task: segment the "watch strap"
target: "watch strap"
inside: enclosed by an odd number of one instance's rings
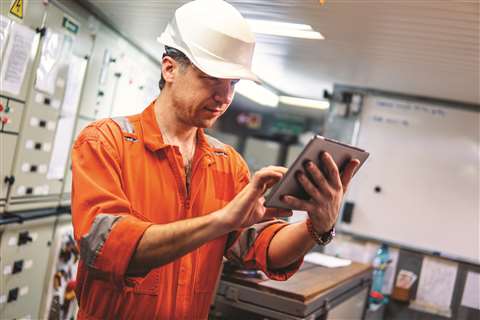
[[[307,218],[306,224],[307,226],[308,231],[310,235],[314,240],[317,244],[324,246],[331,242],[333,238],[335,235],[335,227],[333,227],[328,231],[322,234],[320,234],[316,231],[315,230],[313,226],[310,218]]]

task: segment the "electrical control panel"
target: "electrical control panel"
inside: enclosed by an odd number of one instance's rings
[[[2,192],[7,198],[6,211],[14,211],[58,206],[73,132],[70,132],[75,122],[77,109],[87,63],[88,56],[92,48],[93,40],[79,22],[55,6],[49,4],[46,8],[46,19],[43,27],[39,27],[40,40],[34,62],[30,71],[33,77],[25,96],[25,104],[9,99],[6,108],[13,110],[5,129],[16,129],[18,133],[10,174],[4,174],[9,183],[9,190]],[[12,144],[7,138],[4,143]],[[70,125],[66,123],[66,119],[70,121]],[[63,121],[63,126],[58,125]]]
[[[12,224],[4,225],[0,230],[0,319],[22,319],[27,318],[38,319],[43,295],[51,248],[51,241],[55,224],[55,217],[39,219],[24,222],[21,224]]]

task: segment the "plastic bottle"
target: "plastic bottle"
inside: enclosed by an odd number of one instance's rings
[[[382,301],[377,300],[383,300],[382,288],[384,281],[385,270],[389,262],[389,252],[387,244],[382,244],[380,248],[378,249],[373,262],[374,271],[373,271],[371,295],[372,300],[376,300],[377,303]]]

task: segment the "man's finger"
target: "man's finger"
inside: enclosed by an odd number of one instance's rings
[[[320,156],[321,161],[324,165],[325,173],[327,179],[330,183],[335,189],[340,189],[338,188],[342,187],[339,171],[337,166],[335,162],[331,156],[328,152],[323,152]]]
[[[281,166],[268,166],[270,167],[266,167],[276,172],[278,172],[284,174],[288,171],[288,168]]]
[[[355,172],[359,166],[360,165],[360,161],[356,159],[349,161],[342,174],[341,179],[344,192],[344,194],[347,190],[351,180]]]
[[[269,172],[274,172],[279,173],[283,175],[288,171],[288,168],[280,166],[266,166],[268,167],[264,167],[257,171],[255,174],[263,174]]]
[[[261,196],[263,197],[260,197],[258,201],[259,201],[259,204],[263,206],[265,201],[265,197]]]
[[[256,189],[264,191],[280,180],[283,176],[283,174],[279,172],[273,171],[260,171],[255,174],[254,181],[254,185]]]
[[[306,211],[309,212],[314,211],[314,208],[312,204],[308,201],[300,199],[290,195],[285,195],[281,197],[281,201],[283,202],[289,207],[294,210]]]
[[[306,169],[311,178],[314,185],[315,189],[323,193],[325,193],[330,187],[329,183],[327,179],[320,169],[311,161],[309,161],[306,165]],[[312,196],[313,196],[307,189],[306,191]]]
[[[321,197],[320,193],[322,189],[319,190],[315,184],[304,174],[302,172],[298,172],[296,176],[303,188],[311,198],[318,202],[319,202],[321,201]],[[329,186],[324,183],[320,188],[324,187],[325,188],[329,188],[327,187]],[[321,175],[321,172],[316,168],[319,174]],[[313,178],[316,179],[315,174],[311,174],[315,177]]]

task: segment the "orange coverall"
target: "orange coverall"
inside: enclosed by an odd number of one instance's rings
[[[198,130],[196,151],[194,156],[190,183],[186,183],[183,161],[178,147],[165,144],[156,121],[153,103],[140,114],[133,116],[96,121],[83,130],[73,146],[73,174],[72,213],[75,237],[80,246],[80,260],[77,277],[76,297],[79,303],[78,319],[207,319],[223,255],[246,268],[256,268],[262,270],[272,279],[285,280],[298,270],[302,260],[281,271],[269,270],[267,260],[268,246],[275,233],[287,225],[279,220],[268,221],[220,237],[170,263],[151,270],[145,277],[131,277],[126,275],[126,270],[138,243],[146,229],[152,224],[163,224],[208,214],[225,206],[249,182],[249,171],[241,156],[232,148]]]

